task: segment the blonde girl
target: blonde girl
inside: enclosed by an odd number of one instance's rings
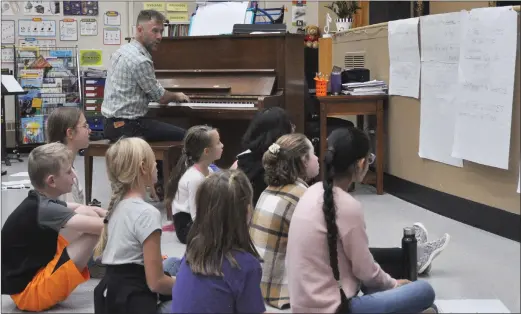
[[[261,288],[264,299],[271,306],[281,309],[289,307],[290,303],[287,281],[287,274],[285,262],[288,234],[293,212],[298,201],[308,187],[306,181],[315,178],[319,171],[319,163],[312,144],[304,134],[295,133],[282,136],[273,144],[268,149],[263,155],[262,162],[265,173],[264,179],[268,186],[262,193],[256,205],[250,227],[250,233],[257,250],[263,260],[263,274],[261,284]]]
[[[95,251],[96,256],[101,255],[103,264],[107,265],[107,272],[103,280],[99,283],[94,292],[95,314],[106,313],[148,313],[161,312],[170,306],[168,301],[157,306],[158,294],[164,300],[171,299],[171,291],[176,279],[164,273],[162,264],[161,245],[161,214],[155,207],[144,201],[147,188],[153,186],[157,181],[157,171],[154,153],[148,143],[139,138],[126,138],[118,141],[109,148],[106,154],[106,167],[112,190],[112,194],[103,231]]]
[[[181,243],[186,244],[186,237],[195,218],[196,214],[195,197],[199,186],[209,174],[213,172],[210,166],[215,161],[220,159],[223,151],[223,144],[221,143],[218,131],[209,126],[199,125],[190,128],[187,132],[184,139],[184,147],[182,153],[171,178],[167,185],[165,197],[165,207],[171,206],[173,214],[173,219],[176,235]]]

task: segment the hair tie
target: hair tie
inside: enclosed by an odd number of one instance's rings
[[[275,155],[277,155],[280,151],[281,146],[275,143],[273,144],[268,148],[269,152]]]

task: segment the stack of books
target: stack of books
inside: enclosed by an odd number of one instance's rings
[[[372,80],[373,81],[362,82],[346,83],[342,84],[342,93],[348,95],[378,95],[387,94],[388,90],[388,87],[384,81]]]

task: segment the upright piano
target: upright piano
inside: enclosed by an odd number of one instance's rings
[[[304,79],[304,44],[303,35],[291,34],[257,34],[255,35],[231,35],[164,38],[157,51],[152,54],[157,79],[165,89],[175,92],[182,92],[191,98],[189,103],[162,105],[151,102],[148,116],[187,128],[199,124],[208,124],[218,129],[224,146],[224,153],[217,165],[228,168],[241,151],[241,138],[256,112],[266,107],[279,106],[287,111],[296,127],[297,132],[304,132]]]

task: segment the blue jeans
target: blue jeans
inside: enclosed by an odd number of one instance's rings
[[[176,275],[179,270],[181,263],[181,259],[179,258],[173,257],[169,257],[163,261],[163,270],[168,273],[172,276],[176,276]]]
[[[353,297],[351,300],[351,313],[420,313],[433,305],[435,297],[435,293],[431,285],[427,281],[418,280],[396,288],[380,292]]]
[[[169,257],[163,261],[163,270],[168,273],[172,276],[176,276],[177,273],[179,269],[181,263],[181,259],[173,257]],[[171,313],[172,307],[172,301],[165,301],[167,302],[163,302],[158,305],[157,313]]]

